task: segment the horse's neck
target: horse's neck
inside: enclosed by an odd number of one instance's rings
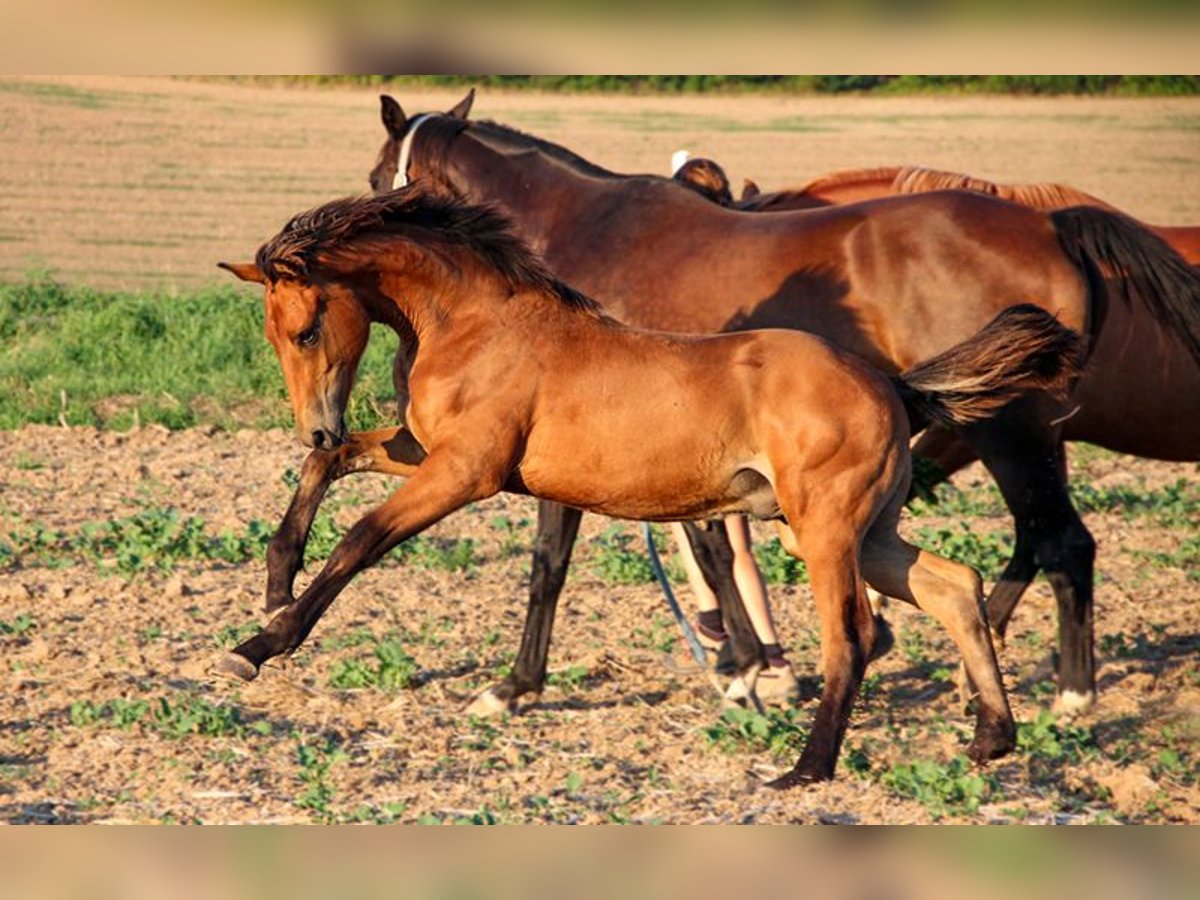
[[[537,245],[563,221],[591,205],[591,199],[612,188],[600,169],[590,173],[567,159],[557,158],[533,143],[521,144],[518,136],[467,133],[456,144],[450,160],[449,178],[454,187],[473,199],[498,204],[512,216],[526,240]]]

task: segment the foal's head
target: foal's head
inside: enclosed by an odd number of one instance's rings
[[[372,191],[378,195],[406,185],[420,174],[414,171],[416,165],[410,156],[412,143],[419,128],[426,122],[439,114],[418,115],[408,119],[399,103],[389,95],[381,95],[381,118],[388,136],[379,152],[376,164],[369,174],[369,180]],[[444,115],[461,122],[466,120],[474,100],[474,88],[460,101]]]
[[[259,262],[243,264],[219,264],[240,278],[265,285],[265,334],[278,356],[293,409],[297,437],[304,445],[316,449],[331,449],[343,443],[347,435],[344,413],[359,363],[369,336],[370,318],[351,290],[342,284],[295,276],[263,264]]]

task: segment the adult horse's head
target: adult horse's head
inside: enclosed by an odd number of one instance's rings
[[[466,121],[474,100],[473,87],[461,101],[444,114],[434,113],[420,114],[409,118],[395,99],[388,95],[381,95],[381,118],[388,136],[381,148],[376,163],[369,176],[369,181],[373,193],[380,194],[406,185],[422,175],[419,166],[412,156],[412,145],[420,128],[434,119],[450,119],[461,123]]]
[[[309,274],[303,247],[286,245],[287,230],[260,249],[255,262],[238,264],[218,263],[240,279],[265,285],[265,334],[279,359],[293,410],[297,437],[303,445],[316,449],[332,449],[346,441],[344,414],[358,365],[369,338],[370,317],[348,286]]]

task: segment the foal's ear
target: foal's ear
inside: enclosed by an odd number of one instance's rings
[[[752,179],[744,178],[741,200],[747,200],[758,196],[761,192],[760,188]]]
[[[475,89],[471,88],[463,99],[451,109],[448,112],[448,114],[461,120],[466,120],[472,106],[475,95]]]
[[[243,281],[254,282],[261,284],[266,284],[267,280],[265,276],[256,263],[235,263],[217,262],[219,267],[227,270]]]
[[[407,119],[399,103],[392,96],[384,94],[380,96],[382,122],[390,137],[400,139],[403,134]]]

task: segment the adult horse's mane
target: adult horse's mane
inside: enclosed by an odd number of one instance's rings
[[[594,312],[602,311],[598,303],[558,280],[512,230],[510,222],[493,208],[428,194],[418,186],[410,186],[383,195],[337,199],[294,216],[276,236],[261,246],[255,257],[260,271],[270,280],[309,277],[322,262],[346,259],[383,238],[404,236],[408,229],[417,228],[433,232],[438,240],[467,248],[504,278],[511,287],[529,289],[556,298],[568,307]]]
[[[847,184],[888,179],[893,179],[901,171],[901,167],[883,167],[839,170],[816,177],[794,188],[785,189],[790,193],[802,194],[814,192]]]
[[[534,146],[537,150],[550,157],[566,163],[588,175],[603,177],[614,177],[615,173],[597,165],[561,146],[533,135],[521,131],[511,126],[489,120],[476,120],[468,123],[463,127],[470,127],[472,131],[498,135],[502,137],[515,137]]]
[[[893,194],[911,194],[939,190],[960,189],[974,191],[1040,209],[1055,209],[1078,205],[1096,206],[1112,210],[1111,206],[1091,195],[1068,186],[1052,183],[1004,184],[975,177],[967,174],[916,166],[894,166],[841,170],[817,177],[790,191],[799,194],[808,194],[856,183],[890,180]]]

